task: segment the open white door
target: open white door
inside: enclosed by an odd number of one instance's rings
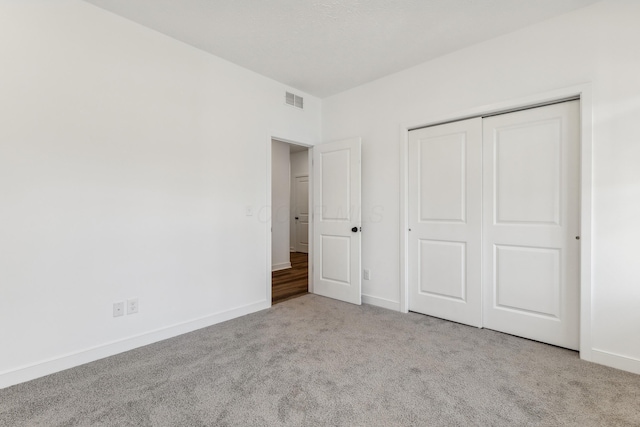
[[[361,173],[361,140],[359,137],[313,146],[313,198],[314,202],[313,219],[313,273],[314,293],[328,297],[359,305],[361,304]]]

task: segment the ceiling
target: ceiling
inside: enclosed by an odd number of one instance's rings
[[[84,0],[100,7],[304,92],[323,98],[407,68],[448,53],[593,3],[599,0]]]

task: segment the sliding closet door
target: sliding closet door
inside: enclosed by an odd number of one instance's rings
[[[483,123],[483,223],[484,327],[572,349],[579,348],[579,222],[579,101],[564,103],[486,118]]]
[[[481,173],[482,119],[476,118],[448,124],[411,131],[409,135],[409,258],[410,271],[409,310],[475,326],[481,326],[481,205]]]

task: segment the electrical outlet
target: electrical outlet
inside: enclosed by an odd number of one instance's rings
[[[117,302],[113,304],[113,317],[119,317],[124,315],[124,302]]]
[[[138,313],[138,301],[137,297],[132,299],[128,299],[127,302],[127,314],[133,314]]]
[[[364,269],[363,272],[363,279],[366,280],[370,280],[370,270],[368,269]]]

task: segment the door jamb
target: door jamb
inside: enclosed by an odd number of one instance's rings
[[[265,224],[266,240],[266,298],[269,308],[272,304],[272,216],[271,211],[272,189],[272,141],[275,140],[289,144],[302,146],[308,148],[309,182],[309,197],[310,215],[312,218],[312,211],[311,207],[313,198],[312,179],[313,170],[312,153],[313,144],[308,143],[303,139],[282,137],[280,132],[273,131],[268,133],[266,143],[266,198],[264,206],[258,214],[258,220],[262,220]],[[313,259],[311,252],[311,246],[313,242],[313,222],[311,217],[309,223],[309,235],[308,280],[308,289],[309,293],[313,293]],[[260,216],[264,213],[264,217]]]
[[[593,140],[593,120],[592,113],[593,109],[592,88],[591,83],[582,84],[487,105],[459,112],[432,118],[421,123],[405,123],[400,126],[400,262],[400,312],[408,313],[409,262],[408,255],[408,159],[409,131],[413,129],[502,112],[575,97],[579,97],[580,103],[581,134],[580,149],[580,182],[581,186],[580,203],[580,243],[580,356],[583,360],[592,361],[591,329],[592,317],[592,233]]]

